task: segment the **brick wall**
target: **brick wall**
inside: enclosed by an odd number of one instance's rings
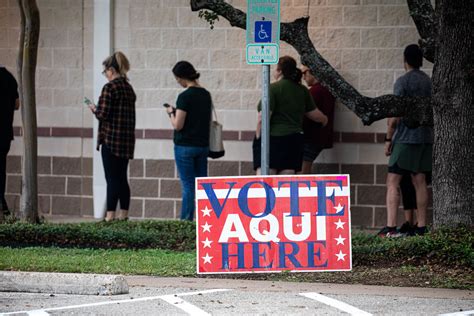
[[[39,179],[38,187],[39,193],[39,210],[42,215],[63,215],[89,217],[93,216],[92,207],[92,162],[91,158],[40,157],[38,165]],[[181,190],[174,160],[133,159],[130,164],[129,171],[132,199],[130,209],[130,216],[134,218],[179,218],[181,203]],[[349,174],[351,185],[351,201],[352,225],[358,227],[379,227],[385,225],[386,218],[385,197],[385,191],[386,165],[362,164],[322,164],[318,163],[313,165],[313,174]],[[18,211],[21,188],[21,157],[17,156],[8,157],[7,200],[13,210]],[[251,162],[221,161],[209,161],[209,176],[223,176],[254,175]],[[403,212],[399,211],[399,224],[403,221]],[[432,216],[429,209],[428,218],[430,223]]]

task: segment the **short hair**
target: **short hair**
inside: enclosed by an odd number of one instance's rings
[[[180,61],[173,67],[172,71],[175,76],[179,78],[188,80],[192,81],[197,80],[200,76],[200,74],[199,74],[191,63],[187,61]]]
[[[416,44],[411,44],[406,47],[404,51],[404,59],[406,63],[412,67],[419,69],[423,64],[423,53],[420,47]]]

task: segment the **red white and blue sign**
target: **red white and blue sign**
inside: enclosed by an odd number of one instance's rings
[[[348,271],[352,269],[350,216],[350,190],[349,175],[303,175],[297,176],[208,177],[196,179],[197,259],[197,273],[202,274],[225,273],[251,273],[289,271],[297,272],[312,271]]]

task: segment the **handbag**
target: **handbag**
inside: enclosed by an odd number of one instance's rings
[[[208,157],[214,159],[216,159],[224,156],[225,152],[223,143],[222,134],[223,126],[217,120],[217,115],[213,104],[211,104],[212,110],[210,124],[209,146],[209,150]],[[215,119],[215,121],[212,116],[213,112]]]

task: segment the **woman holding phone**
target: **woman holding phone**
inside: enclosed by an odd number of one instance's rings
[[[115,213],[118,202],[120,202],[120,213],[117,218],[123,220],[127,220],[130,203],[130,189],[127,176],[128,160],[133,159],[135,142],[135,108],[136,96],[132,87],[128,81],[127,74],[130,68],[128,59],[122,52],[117,52],[104,60],[103,64],[104,68],[103,73],[109,82],[103,86],[97,107],[93,103],[87,104],[99,122],[97,145],[97,150],[101,150],[102,157],[107,186],[107,210],[105,221],[111,221],[116,218]]]
[[[176,165],[180,178],[182,189],[182,206],[180,219],[193,221],[194,212],[195,186],[195,177],[207,177],[207,158],[209,150],[209,137],[212,103],[211,96],[209,92],[199,84],[198,79],[200,75],[195,69],[192,64],[186,61],[180,61],[173,67],[172,71],[178,84],[187,90],[179,94],[176,103],[176,109],[165,103],[165,107],[171,123],[174,129],[174,150]]]

